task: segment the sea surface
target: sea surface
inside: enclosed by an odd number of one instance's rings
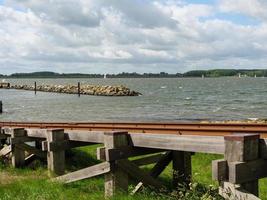
[[[183,121],[214,120],[242,120],[250,118],[256,118],[267,119],[267,78],[238,78],[234,77],[228,78],[223,77],[221,78],[185,78],[135,79],[17,79],[5,80],[13,84],[26,84],[33,85],[35,80],[39,84],[77,84],[77,82],[84,84],[117,85],[124,85],[143,94],[142,96],[132,97],[77,96],[79,95],[62,94],[39,92],[35,95],[33,91],[11,90],[6,90],[0,89],[0,99],[3,103],[4,113],[0,115],[0,121],[47,121],[51,122],[70,121],[74,122],[99,121],[132,121],[161,122],[166,121],[170,122]]]

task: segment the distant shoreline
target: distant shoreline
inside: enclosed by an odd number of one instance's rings
[[[267,77],[267,69],[253,69],[249,70],[243,69],[216,69],[214,70],[197,70],[189,71],[184,73],[180,73],[170,74],[165,72],[155,73],[146,73],[140,74],[135,72],[131,73],[126,72],[115,74],[93,74],[71,73],[58,73],[46,71],[42,72],[24,73],[16,73],[9,75],[4,75],[0,74],[0,78],[5,79],[16,79],[45,78],[73,78],[111,78],[209,78],[232,77]]]

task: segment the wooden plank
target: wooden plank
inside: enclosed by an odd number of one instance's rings
[[[225,198],[225,199],[230,200],[259,200],[261,199],[256,196],[243,189],[238,185],[235,185],[231,183],[227,182],[223,182],[223,186],[222,184],[219,189],[219,194]]]
[[[35,148],[29,145],[25,144],[17,144],[17,148],[21,149],[28,152],[29,153],[36,155],[42,158],[45,158],[46,157],[46,153],[41,151],[41,150]]]
[[[48,143],[47,141],[42,141],[41,149],[44,151],[50,151],[65,150],[73,148],[85,146],[93,145],[96,143],[82,142],[75,141],[63,140],[65,141],[52,142]]]
[[[34,139],[27,136],[22,137],[10,138],[9,139],[11,145],[18,144],[26,142],[30,142],[35,140]]]
[[[139,181],[144,183],[144,184],[149,186],[152,187],[159,189],[165,189],[164,185],[160,182],[147,173],[138,168],[139,167],[127,160],[118,160],[116,162],[120,168],[124,170],[126,172],[133,178]]]
[[[119,148],[109,149],[105,150],[105,156],[102,158],[100,159],[104,159],[108,161],[112,161],[132,157],[156,153],[161,152],[164,150],[156,149],[146,148],[127,146],[126,146]],[[98,151],[103,151],[103,149],[98,149],[100,150]],[[103,154],[100,152],[100,156],[101,155]]]
[[[31,154],[25,158],[25,165],[28,165],[34,161],[37,157],[35,154]]]
[[[58,150],[56,151],[48,151],[47,154],[47,158],[48,170],[51,171],[50,176],[56,175],[60,175],[64,174],[65,168],[65,151],[63,150]],[[60,129],[56,130],[47,130],[47,142],[53,142],[64,141],[65,138],[64,131],[63,129]]]
[[[10,145],[3,147],[0,151],[0,158],[2,156],[6,156],[8,154],[12,152],[12,150],[11,145]]]
[[[170,150],[186,151],[195,152],[209,153],[224,154],[224,142],[223,137],[219,136],[187,136],[168,134],[146,133],[130,133],[130,141],[133,146],[137,147],[152,148]],[[67,136],[70,141],[76,141],[98,143],[104,143],[104,131],[87,131],[67,130]],[[28,135],[29,137],[45,138],[45,129],[27,129]]]
[[[138,166],[142,166],[156,163],[163,157],[161,156],[163,156],[165,155],[161,153],[159,154],[151,155],[147,156],[137,159],[130,161],[133,163]]]
[[[172,151],[173,163],[173,188],[178,189],[180,185],[188,186],[191,180],[192,173],[191,160],[191,154],[190,152],[176,151]]]
[[[65,175],[54,178],[53,180],[62,182],[67,183],[69,183],[85,179],[90,178],[107,173],[110,171],[110,164],[109,162],[105,162],[103,163],[102,163],[76,171]]]
[[[12,149],[12,166],[15,167],[23,167],[25,163],[25,151],[17,147],[17,144],[13,145],[11,145]],[[25,130],[22,128],[14,128],[16,129],[11,129],[11,138],[24,137],[26,134]]]
[[[173,155],[171,151],[167,152],[163,155],[161,153],[159,158],[158,156],[157,159],[159,159],[155,166],[153,167],[149,174],[154,178],[157,178],[164,170],[169,164],[170,163],[172,159],[172,155]],[[143,182],[139,182],[136,186],[135,189],[130,193],[133,195],[141,189],[143,185]],[[132,161],[133,164],[136,164],[136,162]],[[159,154],[157,155],[159,156]]]
[[[223,137],[215,136],[183,136],[179,135],[161,134],[153,134],[149,133],[143,134],[136,133],[134,134],[130,134],[130,138],[131,142],[134,147],[141,147],[161,149],[170,150],[186,151],[193,152],[212,153],[219,154],[223,154],[224,152],[224,141]]]
[[[228,181],[228,168],[227,161],[223,159],[219,159],[221,160],[213,160],[212,163],[212,179],[220,182],[223,181]]]
[[[74,130],[66,130],[66,135],[68,140],[72,141],[85,142],[89,142],[98,144],[99,143],[104,143],[104,132],[102,131],[86,131],[78,130],[80,131]],[[26,129],[28,134],[28,136],[33,137],[42,138],[46,138],[46,129]]]
[[[110,161],[111,169],[109,173],[105,174],[105,197],[109,198],[110,197],[114,196],[116,194],[123,192],[128,192],[128,174],[116,166],[116,165],[115,161]],[[109,148],[110,149],[123,147],[129,145],[128,140],[128,133],[126,132],[108,132],[110,133],[105,133],[104,140],[105,147],[106,151],[106,157],[108,153]]]
[[[235,184],[239,184],[248,182],[267,177],[267,160],[259,159],[260,160],[256,160],[248,162],[232,162],[228,163],[229,167],[229,182]]]

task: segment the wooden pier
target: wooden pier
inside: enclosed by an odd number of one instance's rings
[[[220,194],[226,199],[258,199],[258,180],[267,177],[267,139],[261,138],[259,134],[246,132],[239,133],[233,132],[229,135],[229,129],[225,136],[182,135],[171,133],[150,132],[108,131],[77,130],[50,128],[36,128],[36,127],[24,128],[14,127],[1,124],[0,140],[8,140],[10,144],[4,147],[0,150],[0,156],[12,155],[12,165],[15,167],[21,167],[25,165],[36,157],[40,157],[47,160],[48,168],[54,180],[69,183],[105,174],[105,196],[110,197],[117,193],[124,192],[137,193],[142,185],[162,190],[167,190],[166,186],[160,182],[157,178],[164,170],[169,163],[173,162],[173,189],[177,188],[178,184],[182,184],[190,182],[192,176],[191,169],[191,157],[194,152],[208,153],[213,154],[223,154],[225,159],[212,161],[213,179],[220,183]],[[65,150],[81,146],[94,144],[104,144],[97,149],[97,158],[102,161],[100,164],[89,166],[85,168],[71,173],[65,174]],[[136,179],[139,183],[133,191],[129,191],[128,184],[129,179]],[[139,167],[153,163],[155,164],[149,173],[144,171]],[[30,146],[26,142],[34,142],[42,145]],[[146,156],[136,159],[131,158],[139,155]],[[29,152],[29,156],[25,156],[25,152]]]

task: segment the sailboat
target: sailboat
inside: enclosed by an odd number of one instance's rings
[[[104,79],[108,78],[107,77],[105,73],[104,75]]]

